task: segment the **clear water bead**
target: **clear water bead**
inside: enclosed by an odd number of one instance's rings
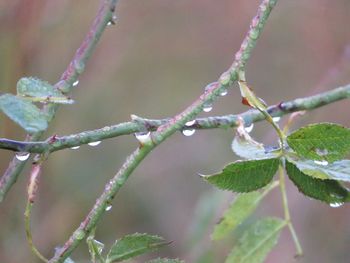
[[[341,206],[345,203],[341,202],[336,202],[328,204],[333,208],[336,208]]]
[[[80,146],[73,146],[75,147],[72,147],[69,149],[76,150],[80,148]]]
[[[135,136],[137,140],[141,142],[141,143],[146,141],[150,139],[150,135],[151,133],[147,131],[148,132],[141,132],[135,133]]]
[[[105,209],[105,211],[110,211],[112,209],[112,205],[107,205]]]
[[[182,133],[183,135],[189,137],[187,136],[192,136],[195,132],[197,130],[193,129],[186,129],[182,130]]]
[[[191,126],[195,124],[196,120],[192,120],[187,122],[186,121],[185,126]]]
[[[276,121],[276,123],[280,121],[281,119],[281,117],[277,117],[279,116],[275,117],[272,118],[275,123]]]
[[[316,160],[313,162],[318,165],[327,166],[328,165],[328,161],[324,160],[320,161]]]
[[[79,84],[79,80],[77,80],[71,85],[74,87],[78,85]]]
[[[203,111],[206,112],[210,112],[213,108],[212,104],[206,103],[208,104],[204,104],[203,107]]]
[[[93,147],[98,145],[102,142],[100,141],[96,141],[88,143],[88,145]]]
[[[251,125],[245,127],[246,132],[250,133],[250,131],[251,133],[254,127],[254,123],[251,123]]]
[[[19,152],[21,153],[16,153],[16,159],[20,161],[25,161],[29,158],[30,154],[31,153],[27,153]]]
[[[227,89],[223,89],[220,93],[219,95],[222,96],[222,97],[227,95],[228,94],[228,90]]]

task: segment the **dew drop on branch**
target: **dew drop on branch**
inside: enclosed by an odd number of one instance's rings
[[[181,131],[183,132],[182,133],[183,135],[188,137],[193,135],[194,134],[196,130],[194,129],[185,129]]]
[[[272,118],[275,123],[279,122],[281,119],[281,117],[277,117],[279,116],[275,117]]]
[[[31,153],[19,152],[21,153],[16,153],[16,159],[20,161],[25,161],[29,158],[30,154]]]
[[[71,85],[74,87],[78,85],[79,84],[79,80],[77,80]]]
[[[80,146],[79,146],[74,146],[69,149],[76,150],[80,148]]]
[[[88,145],[94,147],[94,146],[98,146],[101,142],[102,141],[96,141],[88,143]]]
[[[222,97],[227,95],[228,94],[228,90],[227,89],[223,89],[220,93],[220,97],[221,95]]]
[[[345,203],[342,202],[336,202],[328,204],[331,206],[329,207],[336,208],[341,206]]]
[[[186,121],[185,126],[191,126],[195,124],[196,120],[192,120],[187,122]]]
[[[246,132],[250,133],[250,131],[251,133],[254,127],[254,123],[251,123],[251,125],[245,127]]]
[[[105,209],[105,211],[110,211],[112,209],[112,205],[107,205]]]
[[[208,103],[205,103],[203,106],[203,111],[206,112],[210,112],[213,108],[212,104]]]
[[[135,136],[137,140],[141,143],[143,143],[150,139],[150,134],[152,134],[148,131],[146,132],[141,132],[135,133]]]
[[[314,160],[314,163],[318,165],[327,166],[328,165],[328,161],[324,160],[320,161],[316,160]]]

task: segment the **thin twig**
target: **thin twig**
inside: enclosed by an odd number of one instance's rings
[[[217,85],[215,85],[185,110],[171,119],[166,123],[158,127],[157,131],[152,133],[150,137],[145,141],[143,141],[139,148],[132,154],[127,159],[121,168],[118,172],[105,187],[105,190],[97,200],[94,206],[85,219],[75,231],[62,248],[58,250],[54,257],[49,261],[50,263],[63,262],[89,233],[96,225],[104,213],[106,208],[134,170],[147,155],[159,144],[175,132],[183,127],[187,121],[195,118],[202,110],[205,103],[211,103],[218,97],[220,93],[232,86],[233,82],[237,80],[237,72],[242,69],[249,58],[252,50],[255,45],[257,40],[260,35],[270,13],[278,0],[263,0],[259,7],[257,15],[253,19],[251,23],[250,29],[241,46],[240,50],[236,53],[236,57],[232,66],[220,78]]]
[[[113,20],[113,15],[117,1],[118,0],[101,0],[101,5],[92,25],[84,40],[76,52],[73,58],[65,71],[61,77],[58,83],[56,83],[55,87],[63,92],[67,92],[71,91],[74,82],[78,80],[79,75],[83,72],[87,62],[95,48],[104,30],[109,22]],[[0,180],[0,202],[4,199],[7,193],[15,182],[22,171],[27,161],[19,161],[14,157],[11,161],[7,169]],[[58,108],[57,104],[49,104],[42,109],[48,117],[48,122],[53,119]],[[42,136],[43,132],[39,132],[32,135],[27,135],[26,140],[29,141],[37,141]]]
[[[22,152],[38,153],[49,152],[53,152],[94,142],[117,137],[122,135],[126,135],[144,131],[155,131],[160,126],[168,122],[169,119],[156,120],[154,119],[146,119],[138,117],[133,117],[134,121],[117,124],[118,125],[107,126],[103,128],[60,137],[56,136],[49,137],[46,141],[33,142],[19,141],[0,138],[0,149]],[[342,87],[312,96],[303,98],[298,98],[290,101],[279,103],[268,108],[268,111],[272,117],[279,117],[294,112],[310,110],[350,97],[350,85]],[[212,129],[219,128],[236,127],[238,118],[243,118],[245,125],[264,120],[266,118],[257,110],[250,110],[243,113],[236,115],[215,116],[204,118],[199,118],[190,126],[181,127],[181,129]]]

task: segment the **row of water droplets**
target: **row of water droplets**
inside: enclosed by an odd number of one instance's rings
[[[100,141],[94,141],[89,143],[88,144],[88,145],[93,147],[97,146],[102,142]],[[69,149],[76,150],[80,148],[80,145],[76,146],[74,146]]]
[[[213,83],[209,83],[204,89],[205,93],[206,93],[217,87],[219,84],[220,86],[219,82],[211,82]],[[194,134],[196,130],[192,128],[184,128],[181,133],[185,136],[191,136]],[[210,112],[213,108],[213,107],[211,102],[207,102],[203,104],[203,112],[207,112],[206,113]],[[196,120],[192,120],[185,123],[185,125],[186,127],[190,127],[194,125],[196,122]],[[225,97],[228,93],[228,90],[225,88],[226,89],[222,89],[219,95],[223,97],[224,95]],[[219,80],[224,79],[225,83],[229,77],[228,73],[224,73],[220,78],[221,79]]]
[[[15,156],[17,160],[22,161],[26,161],[30,157],[30,153],[26,152],[17,152]],[[97,146],[102,142],[100,141],[96,141],[88,143],[88,145],[93,147]],[[80,146],[79,146],[74,146],[69,149],[76,150],[80,148]]]

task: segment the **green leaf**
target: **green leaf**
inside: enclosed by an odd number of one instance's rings
[[[20,79],[17,83],[17,95],[25,97],[35,102],[46,102],[66,104],[70,104],[74,102],[74,101],[70,99],[65,96],[57,89],[53,86],[47,82],[36,78],[29,77],[25,77]]]
[[[5,94],[0,97],[0,109],[12,120],[19,125],[29,133],[33,133],[46,130],[48,125],[47,120],[45,114],[40,111],[40,109],[30,102],[22,98],[15,96],[11,94]]]
[[[172,259],[162,258],[159,258],[155,259],[152,260],[146,262],[148,263],[184,263],[184,261],[177,259]]]
[[[236,192],[250,192],[261,188],[269,183],[272,179],[277,170],[279,163],[279,159],[262,159],[260,160],[237,161],[226,166],[221,173],[216,174],[212,175],[208,175],[204,176],[207,181],[221,189],[228,190]]]
[[[289,146],[299,155],[307,159],[332,162],[343,158],[349,153],[350,149],[350,131],[349,129],[339,125],[330,123],[320,123],[318,124],[314,124],[303,127],[294,132],[287,137],[287,141]]]
[[[335,180],[324,179],[320,179],[314,178],[305,174],[299,170],[297,166],[290,162],[286,160],[286,167],[287,173],[289,177],[301,192],[305,195],[324,202],[331,204],[342,203],[350,201],[350,192],[338,182]]]
[[[245,129],[243,123],[237,127],[236,134],[231,146],[234,153],[241,157],[248,159],[259,159],[274,158],[278,157],[279,153],[279,149],[274,149],[271,151],[268,149],[262,144],[254,140]]]
[[[127,235],[122,238],[114,243],[107,256],[106,263],[115,262],[119,262],[131,258],[138,256],[147,252],[153,251],[168,244],[164,239],[158,236],[154,236],[146,234],[135,233],[131,235]]]
[[[225,194],[221,191],[217,191],[214,187],[210,192],[205,192],[200,198],[196,205],[189,227],[188,235],[186,239],[186,247],[189,251],[194,246],[198,246],[198,243],[204,239],[207,234],[208,230],[211,226],[215,220],[215,216],[219,208],[218,204],[223,202],[227,198]]]
[[[225,212],[220,222],[215,226],[214,231],[211,237],[214,240],[218,240],[222,239],[228,235],[239,225],[251,214],[252,214],[262,199],[263,198],[263,194],[259,192],[252,192],[250,193],[246,193],[238,195],[234,201],[230,206]]]
[[[305,174],[322,180],[326,179],[330,179],[350,182],[350,160],[344,160],[338,161],[331,163],[327,163],[326,161],[322,161],[318,162],[319,161],[305,160],[295,160],[288,158],[288,162],[289,161],[295,165],[296,165],[299,170]]]
[[[238,243],[233,249],[227,258],[225,263],[259,263],[264,262],[267,255],[277,243],[279,236],[280,232],[286,224],[286,222],[280,219],[276,218],[266,218],[256,222],[244,232]]]

